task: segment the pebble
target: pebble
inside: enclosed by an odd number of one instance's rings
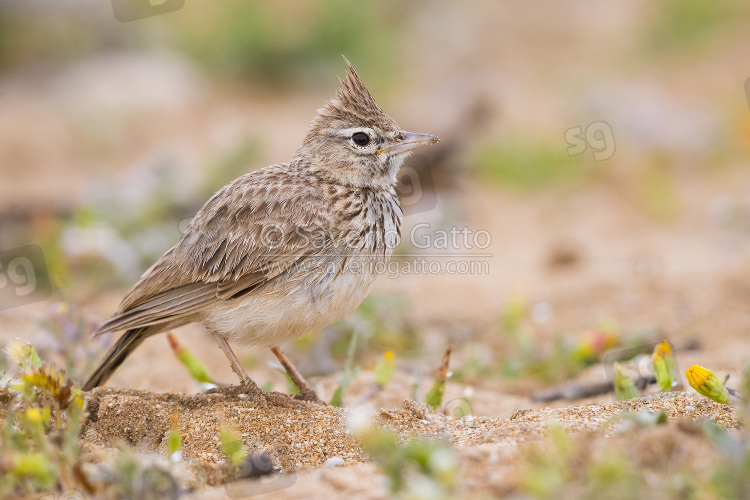
[[[336,456],[330,458],[325,461],[324,466],[326,468],[332,468],[345,465],[346,463],[344,459],[340,457]]]

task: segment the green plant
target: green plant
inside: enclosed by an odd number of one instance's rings
[[[425,397],[425,403],[429,405],[434,410],[438,409],[442,404],[444,394],[445,390],[445,386],[450,375],[449,368],[450,358],[452,349],[448,347],[444,355],[434,383],[430,390],[428,392]]]
[[[355,329],[352,333],[350,344],[342,376],[330,402],[331,405],[339,407],[343,406],[343,398],[345,390],[358,373],[361,367],[357,366],[352,366],[355,351],[356,351],[357,340],[360,334],[360,329]]]
[[[220,438],[222,449],[229,458],[234,467],[237,468],[241,466],[245,461],[246,457],[240,437],[232,430],[228,428],[220,428]]]
[[[81,392],[66,376],[64,371],[42,362],[32,346],[17,341],[10,343],[5,352],[13,362],[18,373],[14,379],[5,374],[4,379],[6,383],[0,391],[6,403],[5,425],[0,442],[0,494],[10,496],[18,494],[30,494],[54,489],[63,490],[88,486],[81,479],[82,454],[77,442],[83,404]]]
[[[353,362],[364,365],[374,362],[371,358],[372,354],[393,351],[401,357],[418,356],[421,351],[421,343],[417,328],[409,313],[408,303],[403,296],[395,294],[371,293],[358,308],[344,319],[326,328],[326,337],[330,342],[330,351],[334,359],[347,360],[350,350],[350,335],[353,330],[358,329],[360,334],[353,356]],[[305,342],[314,342],[314,336],[309,336]]]
[[[521,488],[535,498],[556,498],[563,486],[569,479],[571,475],[568,465],[572,454],[572,441],[566,432],[556,424],[549,427],[550,445],[544,448],[540,447],[533,447],[526,458],[526,466],[521,481]]]
[[[621,342],[621,334],[616,324],[612,321],[601,321],[593,328],[574,336],[557,334],[552,342],[540,340],[540,329],[531,317],[532,306],[522,296],[515,296],[508,301],[499,315],[497,327],[503,343],[495,347],[500,362],[490,362],[473,357],[456,369],[453,378],[460,381],[467,381],[478,378],[499,377],[515,379],[526,377],[531,377],[547,382],[558,382],[564,379],[573,377],[589,366],[600,361],[605,352],[618,346]]]
[[[721,455],[721,461],[713,466],[710,478],[710,486],[720,499],[750,498],[750,444],[746,430],[742,435],[735,437],[731,435],[724,429],[708,419],[704,424],[703,429],[706,436],[717,448]]]
[[[159,456],[142,456],[123,444],[118,451],[98,462],[80,447],[78,442],[82,417],[83,397],[80,389],[67,378],[65,372],[40,359],[36,351],[31,345],[16,341],[11,343],[5,351],[15,366],[15,374],[4,373],[0,383],[0,414],[5,413],[4,427],[0,436],[0,497],[15,498],[19,496],[53,492],[75,492],[111,498],[143,498],[148,499],[177,498],[182,490],[175,476],[180,459],[181,440],[175,422],[167,443],[171,461]]]
[[[641,395],[632,378],[622,370],[620,363],[614,363],[613,370],[613,383],[615,395],[618,401],[622,400],[626,400],[638,397]]]
[[[210,374],[206,365],[184,346],[180,344],[175,335],[170,332],[167,335],[167,339],[174,354],[187,370],[193,379],[203,386],[217,386],[216,382]]]
[[[671,392],[673,386],[677,384],[674,359],[672,355],[672,351],[669,344],[666,340],[655,347],[652,357],[656,379],[663,393],[664,392]]]
[[[692,365],[687,369],[685,374],[689,384],[694,389],[700,394],[717,402],[723,404],[730,404],[730,394],[739,400],[739,394],[725,386],[712,371],[698,365]]]
[[[408,498],[431,499],[452,499],[458,475],[458,456],[448,441],[438,440],[431,440],[414,437],[401,444],[395,433],[372,425],[369,421],[354,422],[353,431],[366,453],[388,478],[391,492]]]
[[[747,4],[738,0],[727,0],[719,4],[713,5],[697,0],[671,0],[660,4],[659,14],[646,36],[646,48],[650,51],[656,50],[662,53],[673,53],[680,50],[692,51],[735,26],[741,26],[737,22],[742,16],[748,13]]]

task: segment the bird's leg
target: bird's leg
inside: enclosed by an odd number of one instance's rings
[[[247,394],[256,399],[264,399],[264,391],[247,375],[225,337],[219,333],[213,330],[209,330],[209,332],[213,337],[228,359],[232,370],[237,374],[240,379],[240,384]]]
[[[284,368],[292,381],[295,384],[299,391],[299,399],[323,405],[326,404],[321,400],[320,400],[310,384],[302,375],[280,349],[279,347],[272,347],[271,350],[277,358],[280,363]]]

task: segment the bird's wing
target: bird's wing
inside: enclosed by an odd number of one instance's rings
[[[273,279],[294,265],[299,265],[310,256],[325,252],[330,245],[330,236],[325,229],[331,221],[327,205],[320,189],[308,176],[288,172],[289,165],[277,165],[246,174],[220,190],[198,212],[177,244],[168,251],[146,272],[123,300],[117,313],[100,327],[96,334],[125,329],[140,328],[187,318],[215,302],[240,296]]]

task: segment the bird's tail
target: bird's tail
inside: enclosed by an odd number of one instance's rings
[[[83,391],[88,391],[104,384],[132,351],[136,348],[148,337],[153,333],[148,327],[127,330],[118,340],[115,344],[108,352],[83,387]]]

